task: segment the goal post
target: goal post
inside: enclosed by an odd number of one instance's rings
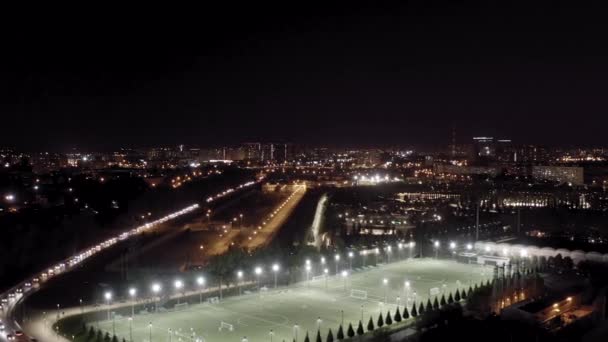
[[[234,331],[234,327],[232,324],[222,321],[221,321],[218,329],[220,332],[225,331],[230,331],[230,332]]]
[[[186,301],[185,303],[175,304],[174,306],[174,310],[177,311],[182,310],[186,310],[188,308],[188,304]]]
[[[367,291],[354,289],[351,289],[350,296],[352,298],[360,299],[362,300],[366,300],[368,296],[368,295]]]

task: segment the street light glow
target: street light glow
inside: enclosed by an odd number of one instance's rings
[[[110,301],[112,298],[112,293],[110,292],[105,292],[104,296],[107,301]]]
[[[158,293],[160,292],[162,288],[160,284],[158,283],[154,283],[151,288],[154,293]]]
[[[137,292],[136,288],[130,288],[129,290],[129,294],[132,298],[133,297],[135,296]]]
[[[181,289],[183,286],[183,282],[180,280],[176,280],[174,283],[175,288],[177,289]]]
[[[204,285],[205,281],[205,278],[201,276],[198,276],[196,282],[197,280],[197,284],[201,286]]]
[[[260,267],[256,267],[254,271],[256,275],[260,275],[262,272],[262,268]]]
[[[272,269],[275,273],[276,272],[279,270],[279,265],[275,263],[274,265],[273,263]]]

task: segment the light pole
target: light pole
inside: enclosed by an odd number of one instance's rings
[[[158,303],[160,299],[160,297],[159,295],[162,288],[160,284],[158,283],[154,283],[152,286],[152,291],[154,295],[155,301],[155,312],[158,312]]]
[[[348,273],[345,269],[343,272],[342,270],[342,276],[344,280],[344,289],[346,292],[347,288],[347,281]]]
[[[279,265],[275,263],[276,264],[273,264],[272,268],[274,275],[274,287],[276,290],[277,286],[277,274],[279,270]]]
[[[451,243],[450,241],[449,247],[452,252],[452,255],[455,256],[455,253],[456,243],[452,241]]]
[[[169,342],[171,342],[172,338],[172,329],[170,328],[168,328],[168,332]]]
[[[199,304],[202,304],[202,296],[205,283],[205,278],[201,276],[199,276],[196,281],[199,287]]]
[[[80,308],[81,310],[81,314],[85,313],[84,312],[83,304],[83,300],[81,299],[79,299]]]
[[[310,276],[311,267],[310,265],[306,265],[305,267],[306,271],[306,278],[308,287],[310,287],[310,278],[309,274]]]
[[[409,245],[409,258],[411,259],[413,255],[413,251],[415,246],[415,242],[414,241],[410,241],[408,245]]]
[[[176,280],[174,283],[175,288],[177,293],[177,303],[179,306],[180,302],[180,291],[183,287],[183,282],[180,280]]]
[[[409,281],[405,281],[404,284],[404,289],[406,301],[406,306],[410,305],[409,304],[409,295],[410,287],[411,285]]]
[[[317,324],[317,330],[320,330],[321,328],[322,320],[319,316],[316,322]]]
[[[260,276],[262,273],[262,268],[260,267],[256,267],[254,271],[255,275],[256,275],[256,279],[258,291],[260,291]]]
[[[387,252],[387,260],[388,258],[387,262],[390,263],[391,261],[391,254],[392,250],[391,246],[387,246],[386,250]]]
[[[273,342],[273,339],[274,333],[272,329],[269,331],[270,342]]]
[[[433,244],[434,246],[436,259],[438,259],[438,252],[440,245],[440,243],[437,239],[436,242],[435,240]]]
[[[239,214],[240,220],[239,228],[242,228],[243,214],[241,214],[243,213]]]
[[[149,326],[149,342],[152,342],[152,323],[150,322],[148,326]]]
[[[129,324],[130,341],[131,342],[133,342],[132,327],[133,316],[128,318]]]
[[[112,293],[108,291],[109,292],[105,292],[104,297],[106,301],[107,307],[107,316],[108,322],[110,319],[110,302],[112,298]]]
[[[327,290],[328,286],[328,275],[329,271],[326,267],[324,270],[325,282],[325,287]]]
[[[136,288],[130,288],[129,291],[129,295],[131,298],[132,303],[131,308],[132,308],[131,317],[135,316],[134,315],[134,308],[136,297],[135,299],[137,291]]]
[[[340,255],[338,254],[336,254],[334,260],[335,258],[335,269],[336,269],[335,273],[336,275],[338,274],[338,270],[340,258]]]
[[[296,323],[293,327],[293,329],[294,341],[297,342],[298,340],[298,335],[299,325],[297,324]]]
[[[351,250],[348,254],[349,260],[349,268],[351,272],[352,270],[352,262],[354,255],[354,254]]]
[[[383,279],[384,294],[385,294],[384,298],[384,302],[387,303],[388,287],[388,279],[386,278]]]
[[[363,322],[364,310],[364,305],[362,305],[360,306],[361,316],[361,322]]]
[[[239,270],[238,272],[237,270],[237,276],[239,288],[239,295],[242,295],[242,284],[243,272]]]

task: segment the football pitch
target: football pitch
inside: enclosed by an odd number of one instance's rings
[[[365,327],[370,316],[376,321],[380,312],[385,316],[389,309],[393,315],[398,304],[402,312],[404,304],[411,310],[412,302],[420,303],[441,295],[463,289],[491,278],[493,274],[493,267],[458,263],[450,260],[416,259],[396,262],[376,267],[354,270],[346,275],[316,276],[314,280],[297,283],[286,287],[225,298],[219,303],[192,304],[183,309],[135,316],[132,321],[124,318],[114,320],[114,328],[119,339],[129,341],[131,334],[134,342],[155,341],[204,341],[208,342],[225,341],[241,342],[245,337],[249,342],[266,341],[303,341],[307,331],[314,342],[318,328],[324,341],[330,328],[335,338],[338,327],[343,322],[344,334],[350,322],[355,330],[360,319]],[[112,334],[113,322],[107,321],[98,322],[100,328]],[[267,286],[272,287],[270,279]]]

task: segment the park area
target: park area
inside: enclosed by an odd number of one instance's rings
[[[323,269],[312,269],[309,280],[286,287],[275,288],[270,274],[260,278],[260,291],[243,291],[242,295],[227,297],[220,301],[203,297],[203,304],[193,298],[188,305],[183,303],[174,308],[154,313],[136,314],[132,321],[125,317],[117,317],[113,320],[89,322],[90,326],[96,327],[127,341],[236,341],[304,341],[307,332],[313,342],[319,329],[324,341],[330,328],[335,337],[339,326],[343,326],[345,335],[350,322],[355,330],[361,319],[365,327],[371,315],[375,323],[380,313],[385,316],[389,310],[393,315],[398,305],[402,312],[405,305],[410,309],[414,303],[425,303],[456,292],[466,290],[471,286],[485,282],[493,276],[492,267],[459,263],[449,260],[423,259],[411,259],[378,266],[341,271],[336,275],[324,276]]]

